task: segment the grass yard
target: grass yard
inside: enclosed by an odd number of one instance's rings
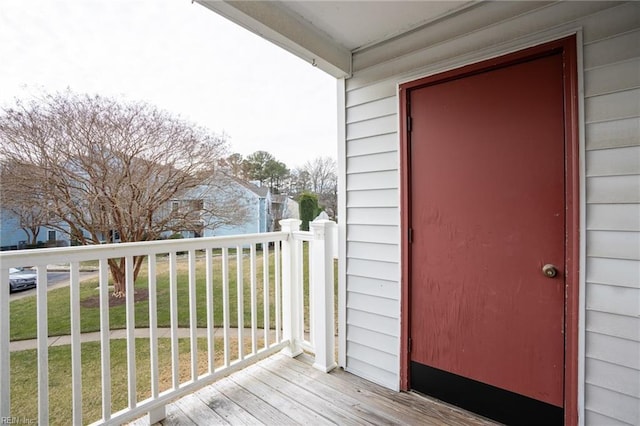
[[[13,416],[26,419],[37,419],[37,354],[35,349],[11,353],[11,412]],[[69,424],[71,419],[72,395],[70,346],[49,347],[49,424]],[[100,342],[82,343],[82,371],[83,423],[89,423],[100,419],[102,402],[101,385]],[[112,413],[127,407],[126,340],[111,340],[111,377]],[[32,296],[10,302],[10,327],[12,340],[36,338],[36,297]],[[48,291],[48,327],[50,336],[70,334],[69,287]],[[98,331],[100,310],[96,303],[98,281],[90,280],[81,284],[80,298],[81,302],[80,322],[82,332]],[[157,273],[158,327],[170,327],[169,298],[169,273],[168,258],[158,257]],[[150,396],[149,339],[136,339],[137,400],[141,401]],[[186,256],[178,260],[177,297],[179,327],[189,327],[188,262]],[[198,258],[196,265],[196,293],[197,323],[199,327],[206,327],[206,290],[204,256]],[[246,328],[251,325],[251,269],[247,249],[240,268],[243,278],[241,320]],[[230,322],[232,327],[238,326],[237,258],[234,254],[229,259],[228,269],[229,273]],[[171,382],[170,339],[159,339],[160,390],[169,389]],[[218,256],[214,258],[214,314],[215,326],[222,326],[222,258]],[[262,252],[257,252],[255,272],[257,309],[256,316],[258,327],[262,328],[264,311],[263,264]],[[180,366],[180,382],[190,379],[190,339],[179,339]],[[275,296],[275,275],[274,254],[270,252],[268,293],[270,326],[274,326]],[[135,322],[137,328],[149,327],[148,298],[143,297],[135,302]],[[109,325],[111,329],[125,328],[125,304],[109,308]],[[308,247],[305,243],[303,264],[304,272],[304,299],[305,321],[308,325]],[[207,371],[207,356],[206,339],[198,339],[198,368],[200,375]],[[146,263],[134,285],[138,295],[146,296],[148,285]],[[224,342],[216,337],[215,346],[216,367],[222,365]],[[238,344],[237,339],[231,339],[229,351],[231,359],[237,358]],[[245,353],[250,352],[251,344],[247,340]],[[337,261],[334,265],[337,289]]]
[[[36,339],[36,297],[32,296],[10,302],[11,340]],[[70,309],[69,286],[48,291],[48,328],[49,336],[70,335]],[[80,314],[81,332],[99,331],[100,327],[100,309],[97,305],[98,280],[89,280],[81,284],[80,289],[81,310]],[[157,273],[158,327],[166,327],[170,326],[170,311],[168,258],[158,258]],[[177,295],[178,311],[178,322],[180,327],[189,327],[188,261],[182,257],[178,263]],[[204,257],[198,257],[196,269],[196,297],[197,323],[199,327],[206,327],[206,290]],[[243,301],[242,318],[244,326],[251,326],[251,274],[248,250],[245,250],[242,263],[243,288],[242,295]],[[230,257],[228,267],[229,275],[230,323],[232,327],[238,326],[237,259],[235,255]],[[222,296],[222,257],[214,257],[214,319],[217,326],[222,324],[223,311]],[[256,312],[258,327],[263,327],[264,310],[263,263],[262,252],[258,252],[255,271],[257,308]],[[274,256],[272,251],[269,257],[269,286],[267,290],[269,299],[270,326],[274,327],[275,297],[275,273]],[[126,320],[125,304],[109,308],[109,321],[110,329],[118,329],[125,328]],[[149,321],[148,299],[135,302],[135,323],[138,328],[148,327]],[[148,288],[146,262],[135,283],[135,288],[143,294]],[[309,280],[305,277],[305,289]],[[305,255],[305,264],[309,263]]]
[[[71,361],[70,346],[49,347],[49,424],[54,425],[70,425],[72,412]],[[11,416],[27,419],[37,419],[37,355],[35,349],[11,353]],[[100,346],[99,342],[82,343],[82,371],[83,425],[100,419],[102,402],[101,381]],[[126,340],[111,340],[112,413],[127,407],[127,381]],[[136,364],[137,398],[140,402],[151,395],[149,348],[149,339],[136,339]],[[159,339],[158,345],[160,380],[160,392],[170,388],[172,380],[171,359],[171,345],[169,339]],[[180,383],[190,379],[190,339],[179,339],[179,359]],[[200,375],[207,371],[207,356],[206,339],[198,339],[198,370]],[[223,344],[221,339],[215,339],[215,366],[223,365]],[[237,357],[237,340],[233,338],[230,350],[232,360]],[[245,345],[245,350],[250,351],[251,347],[250,343]]]

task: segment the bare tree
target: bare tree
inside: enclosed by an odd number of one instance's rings
[[[144,103],[123,103],[110,98],[75,94],[68,91],[25,102],[18,101],[15,107],[4,109],[0,115],[0,156],[14,171],[2,184],[16,192],[26,193],[47,201],[48,226],[67,233],[80,244],[97,244],[105,241],[112,242],[117,235],[122,242],[153,240],[174,229],[186,226],[193,217],[170,210],[171,200],[181,199],[214,173],[213,166],[225,152],[226,139]],[[114,295],[121,298],[125,293],[125,259],[110,259],[109,264],[114,284]],[[135,257],[133,266],[135,278],[140,270],[143,258]],[[215,206],[207,206],[211,213],[223,214],[233,208],[228,206],[215,213]]]
[[[18,226],[25,232],[27,244],[32,245],[36,244],[42,226],[45,226],[48,222],[48,215],[46,205],[46,201],[40,198],[38,193],[18,191],[12,190],[14,186],[10,184],[12,177],[21,176],[21,180],[28,178],[29,170],[20,170],[10,163],[6,162],[1,162],[0,167],[0,203],[4,212],[12,214],[18,221]]]
[[[295,196],[299,195],[306,191],[310,191],[311,187],[310,178],[308,172],[303,168],[297,168],[293,169],[290,175],[290,184],[289,193]]]
[[[246,168],[247,164],[245,163],[242,155],[238,153],[234,153],[229,156],[225,158],[219,160],[219,164],[221,168],[225,170],[232,176],[239,178],[247,178],[246,174],[247,174]]]
[[[296,189],[301,192],[308,191],[317,195],[320,206],[325,210],[330,217],[335,219],[337,212],[337,170],[336,161],[330,157],[318,157],[313,160],[305,163],[302,168],[297,171],[298,180],[298,186]]]
[[[326,193],[332,191],[337,184],[337,170],[336,161],[330,157],[318,157],[311,161],[307,161],[304,165],[302,169],[308,173],[310,187],[310,191],[319,194]]]
[[[178,198],[172,199],[170,208],[164,212],[170,219],[170,227],[172,232],[190,231],[201,237],[207,229],[211,231],[223,226],[234,225],[245,222],[249,217],[249,201],[246,197],[240,179],[219,171],[203,178],[198,185],[181,194]]]

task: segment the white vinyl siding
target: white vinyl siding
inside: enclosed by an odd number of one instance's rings
[[[587,206],[587,228],[592,230],[629,231],[640,231],[640,204],[591,204]],[[612,222],[609,218],[616,217],[618,221]]]
[[[399,210],[397,206],[392,207],[360,208],[353,207],[349,209],[349,214],[346,221],[351,224],[380,225],[399,225]]]
[[[587,233],[586,273],[585,404],[587,422],[593,415],[593,424],[602,423],[640,424],[640,418],[640,4],[627,4],[602,13],[611,26],[609,31],[602,30],[587,41],[584,47],[585,112],[587,197],[586,223]]]
[[[595,150],[611,148],[628,147],[639,146],[638,135],[640,132],[640,116],[626,119],[620,119],[608,122],[592,123],[587,126],[585,130],[586,136],[586,146],[587,150]],[[634,62],[637,70],[640,70],[640,59]],[[616,81],[616,78],[611,79]]]
[[[399,387],[400,291],[400,234],[399,113],[398,84],[495,56],[500,50],[513,51],[516,46],[552,39],[581,30],[584,95],[584,139],[586,152],[582,152],[585,169],[585,232],[581,236],[585,242],[585,311],[580,313],[584,321],[584,383],[579,384],[584,394],[584,406],[580,416],[587,424],[640,424],[640,34],[640,3],[580,2],[539,3],[529,2],[493,2],[479,5],[448,20],[444,20],[354,53],[353,75],[345,84],[346,120],[346,207],[347,369],[394,389]]]
[[[586,165],[590,176],[635,175],[640,168],[640,145],[633,147],[624,147],[616,149],[604,149],[589,151],[586,154]],[[640,97],[638,95],[637,102]]]
[[[348,368],[353,372],[391,388],[398,389],[399,363],[399,325],[400,319],[399,256],[399,168],[397,126],[397,100],[393,91],[378,93],[386,96],[370,102],[364,102],[347,109],[346,182],[347,227],[346,246],[347,299],[346,350]]]

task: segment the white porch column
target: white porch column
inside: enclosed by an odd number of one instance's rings
[[[335,331],[334,308],[334,279],[333,256],[333,228],[337,225],[333,222],[328,220],[317,220],[309,224],[314,237],[311,243],[310,260],[311,264],[310,269],[312,273],[310,285],[312,289],[313,298],[312,302],[313,306],[312,326],[313,332],[313,344],[315,351],[315,360],[313,367],[322,371],[327,372],[336,367],[335,356]]]
[[[298,302],[302,293],[302,282],[297,278],[300,277],[298,260],[302,254],[302,247],[301,242],[294,239],[293,233],[300,230],[301,221],[297,219],[286,219],[280,221],[281,230],[289,234],[288,239],[282,242],[282,313],[283,339],[290,341],[289,346],[283,349],[283,353],[291,357],[295,357],[303,352],[301,344],[302,340],[302,311],[303,307]]]

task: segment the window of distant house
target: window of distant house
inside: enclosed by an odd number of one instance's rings
[[[109,237],[111,242],[115,242],[120,240],[120,236],[118,231],[116,230],[110,230],[109,233]]]
[[[204,208],[204,202],[201,198],[200,200],[191,200],[190,205],[191,203],[191,209],[192,211],[201,210]]]
[[[56,231],[52,230],[49,230],[48,233],[48,241],[55,241],[56,239]]]
[[[173,201],[172,204],[172,210],[173,212],[177,212],[179,208],[179,202],[177,201]]]

